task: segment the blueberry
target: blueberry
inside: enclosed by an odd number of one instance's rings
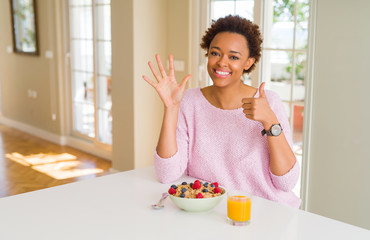
[[[172,185],[170,186],[174,189],[177,189],[177,186],[176,185]]]
[[[215,187],[215,185],[213,184],[209,185],[212,187]]]
[[[190,183],[190,187],[194,186],[193,185],[193,183]]]
[[[183,193],[187,191],[187,189],[186,188],[182,188],[181,192]]]
[[[185,194],[183,193],[179,196],[182,198],[186,197],[185,196]]]
[[[205,186],[203,187],[208,187],[208,184],[210,183],[207,182],[203,184]]]
[[[208,189],[203,189],[203,192],[208,192]]]
[[[188,183],[186,182],[182,182],[182,185],[186,185]]]

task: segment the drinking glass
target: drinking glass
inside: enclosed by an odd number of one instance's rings
[[[251,213],[251,195],[241,191],[229,191],[227,195],[227,218],[228,222],[232,225],[240,226],[247,225],[250,223]]]

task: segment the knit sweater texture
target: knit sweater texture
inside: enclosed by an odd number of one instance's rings
[[[210,182],[217,182],[228,190],[234,189],[244,191],[257,196],[297,208],[301,205],[301,201],[292,191],[299,178],[299,165],[297,161],[291,169],[283,176],[276,176],[271,172],[269,163],[270,159],[267,137],[260,134],[263,126],[260,122],[251,120],[245,117],[242,108],[227,110],[217,108],[209,103],[198,87],[186,90],[180,105],[176,134],[177,146],[177,152],[169,158],[161,158],[155,150],[154,163],[157,176],[161,183],[173,183],[184,174],[202,180]],[[289,144],[292,148],[292,139],[288,120],[281,100],[276,93],[266,90],[266,96],[270,106],[277,117]],[[259,96],[258,90],[254,98]]]

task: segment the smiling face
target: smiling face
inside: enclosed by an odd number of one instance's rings
[[[254,58],[249,58],[249,51],[246,39],[243,35],[236,33],[225,32],[221,32],[216,35],[212,41],[208,50],[208,60],[207,69],[210,76],[212,80],[214,85],[220,87],[224,87],[236,84],[240,84],[241,78],[243,71],[248,69],[254,62]]]

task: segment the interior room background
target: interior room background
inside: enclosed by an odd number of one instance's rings
[[[184,63],[183,70],[176,72],[178,80],[188,73],[197,72],[195,60],[198,53],[199,32],[194,32],[194,27],[202,27],[202,16],[201,10],[206,1],[186,0],[111,0],[111,67],[112,139],[111,148],[82,139],[71,131],[68,83],[70,77],[67,58],[69,53],[67,16],[68,0],[37,0],[37,9],[40,56],[33,57],[12,53],[11,21],[9,1],[0,1],[0,39],[1,123],[17,128],[59,144],[67,144],[110,160],[115,170],[123,171],[152,165],[154,152],[162,119],[163,108],[157,94],[141,78],[142,74],[150,75],[147,60],[153,60],[156,53],[164,57],[172,53],[176,59]],[[310,29],[305,87],[305,109],[302,175],[302,196],[305,210],[369,229],[370,223],[368,219],[370,196],[370,152],[367,128],[370,121],[370,113],[367,106],[370,101],[368,67],[370,60],[370,29],[366,26],[370,19],[370,2],[365,0],[346,1],[322,0],[311,0],[310,5]],[[200,87],[196,74],[191,81],[189,87]],[[30,99],[28,89],[37,91],[37,98]],[[254,1],[258,5],[267,1]]]

